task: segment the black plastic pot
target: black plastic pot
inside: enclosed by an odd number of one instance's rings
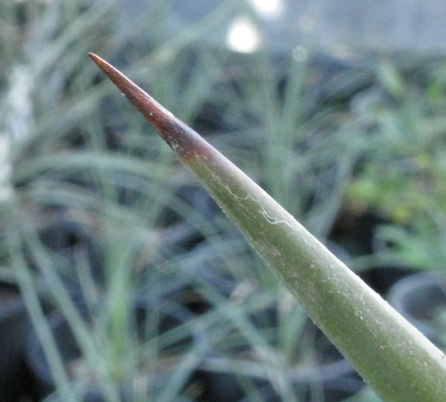
[[[393,285],[399,281],[413,272],[409,268],[386,266],[382,266],[380,267],[375,267],[364,270],[359,273],[359,276],[374,290],[381,295],[386,295]]]
[[[316,400],[315,392],[327,402],[340,402],[360,391],[364,384],[355,374],[347,361],[343,360],[338,362],[308,370],[300,373],[298,367],[294,372],[290,372],[291,392],[303,402],[310,402]],[[208,371],[200,371],[197,376],[198,382],[203,390],[203,394],[197,401],[205,402],[247,401],[253,402],[262,401],[275,402],[284,401],[283,397],[272,382],[267,379],[238,377],[232,374]]]
[[[84,222],[80,222],[73,218],[67,213],[54,211],[38,228],[38,235],[40,240],[48,253],[52,254],[52,259],[57,262],[62,274],[69,278],[72,274],[73,267],[76,265],[77,254],[84,254],[88,260],[93,278],[99,281],[103,279],[103,260],[100,254],[100,245],[98,241],[93,235],[93,227]]]
[[[61,281],[72,300],[77,305],[85,304],[84,290],[80,284],[78,267],[81,260],[86,272],[82,272],[99,286],[104,282],[104,266],[100,241],[96,238],[93,223],[88,223],[84,216],[84,220],[74,218],[69,212],[65,211],[54,210],[47,213],[43,216],[36,217],[36,231],[42,247],[47,255],[48,259],[52,264],[51,268]],[[26,256],[33,268],[37,271],[42,282],[48,290],[52,288],[51,279],[46,276],[42,261],[37,258],[38,250],[33,249],[31,244],[25,247]],[[48,295],[51,301],[52,294],[48,291]]]
[[[352,256],[359,255],[366,255],[375,252],[375,238],[376,230],[383,224],[388,223],[385,219],[371,211],[366,211],[358,213],[353,209],[349,208],[343,208],[339,213],[332,230],[330,234],[330,239],[341,246]]]
[[[32,332],[27,345],[27,362],[34,377],[33,390],[33,395],[36,401],[40,401],[55,391],[54,379],[39,341],[36,334]],[[83,358],[77,342],[68,322],[58,311],[49,316],[49,324],[53,333],[61,357],[67,367]],[[193,314],[182,306],[176,305],[172,308],[162,309],[156,313],[161,315],[157,329],[158,334],[162,334],[194,318]],[[143,298],[136,298],[134,304],[134,320],[136,330],[140,339],[144,338],[146,320],[153,311],[148,302]],[[203,342],[204,333],[197,328],[180,340],[169,343],[167,353],[186,347],[195,342]],[[89,402],[106,402],[101,387],[92,383],[86,388],[80,389],[78,393],[80,401]],[[134,390],[132,385],[116,384],[120,400],[132,402],[134,398]],[[148,380],[152,390],[162,387],[166,373],[161,372]],[[52,401],[62,401],[60,395],[48,398]],[[166,353],[166,349],[162,349],[161,353]]]
[[[328,340],[325,335],[308,319],[301,339],[297,339],[298,345],[294,352],[296,361],[287,368],[286,372],[278,374],[276,379],[274,374],[261,371],[257,373],[249,372],[237,375],[232,373],[219,371],[218,367],[225,367],[225,363],[218,363],[219,358],[224,361],[225,356],[217,352],[206,359],[203,363],[202,369],[197,376],[203,390],[203,394],[199,401],[271,401],[278,402],[285,399],[279,390],[277,382],[279,377],[288,384],[289,390],[300,402],[313,401],[321,398],[328,402],[340,402],[362,390],[364,383],[351,365]],[[277,321],[277,310],[270,308],[263,312],[259,321],[253,316],[253,322],[256,327],[276,328],[280,325]],[[252,359],[256,352],[248,348],[234,347],[231,353],[236,360]],[[313,343],[312,349],[315,353],[312,358],[312,364],[302,362],[302,357],[309,342]],[[266,330],[270,337],[269,341],[275,344],[273,330]]]
[[[26,392],[29,385],[29,374],[25,363],[23,354],[25,342],[31,326],[30,320],[23,301],[17,288],[12,284],[5,282],[0,282],[0,389],[0,401],[5,402],[17,402]]]
[[[442,272],[422,272],[407,277],[400,280],[391,288],[388,298],[389,303],[426,336],[444,350],[446,350],[446,320],[440,318],[442,313],[445,319],[446,307],[446,274]]]

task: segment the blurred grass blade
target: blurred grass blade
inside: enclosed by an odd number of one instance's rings
[[[96,55],[90,54],[92,59],[153,126],[172,149],[181,161],[199,177],[202,183],[247,237],[257,251],[279,276],[317,324],[348,359],[382,399],[391,402],[429,402],[445,400],[446,390],[446,360],[444,354],[432,344],[332,254],[313,236],[262,189],[194,131],[184,124],[116,69]]]

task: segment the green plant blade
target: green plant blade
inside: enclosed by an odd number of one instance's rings
[[[315,322],[348,359],[382,399],[391,402],[436,402],[446,399],[446,359],[443,353],[421,334],[331,253],[312,235],[261,188],[194,131],[179,120],[121,73],[96,55],[90,54],[92,59],[153,126],[172,149],[185,166],[192,170],[223,209],[250,241],[255,249],[279,276]]]

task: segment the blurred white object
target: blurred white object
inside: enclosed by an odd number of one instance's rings
[[[261,35],[255,23],[248,17],[241,16],[236,18],[231,24],[228,29],[226,40],[227,47],[231,50],[243,53],[251,53],[259,49],[261,45]]]
[[[310,46],[324,51],[338,46],[360,50],[384,50],[388,51],[407,50],[429,51],[446,49],[446,2],[441,0],[378,0],[374,1],[348,0],[247,0],[236,3],[239,15],[235,15],[233,21],[246,14],[249,7],[258,19],[256,28],[260,31],[263,45],[270,49],[290,51],[297,46]],[[228,0],[192,0],[175,2],[166,21],[172,34],[179,34],[193,24],[198,23]],[[122,3],[123,8],[122,21],[134,21],[134,17],[142,14],[142,10],[148,7],[149,2],[145,3],[141,0],[128,0]],[[202,38],[212,43],[222,40],[222,31],[220,26]],[[231,20],[226,20],[226,36],[231,28]]]
[[[273,19],[282,17],[285,11],[285,7],[284,0],[249,0],[249,1],[256,12],[262,17],[266,19]]]
[[[21,140],[27,137],[30,133],[34,125],[33,110],[33,105],[31,96],[32,92],[33,78],[28,68],[23,65],[16,65],[13,69],[10,75],[8,91],[6,97],[6,125],[5,129],[12,140]]]
[[[10,157],[10,141],[9,137],[7,133],[1,132],[0,135],[0,203],[11,199],[13,191],[10,179],[11,179],[11,175],[12,169]]]
[[[12,172],[11,149],[14,142],[23,140],[31,134],[34,126],[34,113],[32,100],[33,78],[27,66],[23,65],[17,65],[12,70],[9,77],[9,84],[3,102],[3,108],[2,112],[5,116],[4,123],[0,133],[0,203],[10,199],[13,189],[10,181]]]

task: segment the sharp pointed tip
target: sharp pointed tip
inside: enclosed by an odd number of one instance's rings
[[[118,70],[109,63],[97,55],[89,51],[88,55],[95,63],[108,77],[114,84],[120,88],[122,92],[126,93],[125,88],[134,85],[131,81]]]
[[[174,116],[166,109],[122,73],[106,61],[92,52],[87,54],[96,64],[121,91],[128,99],[140,112],[174,150],[179,157],[183,160],[191,153],[190,149],[194,149],[203,146],[202,139],[191,129],[185,125]],[[187,141],[192,141],[189,146],[185,146]]]
[[[163,122],[174,117],[165,109],[152,98],[144,91],[122,73],[102,58],[93,53],[89,52],[88,55],[95,63],[106,75],[121,91],[129,100],[143,115],[149,122],[157,128],[164,124]]]
[[[99,67],[104,66],[106,64],[108,64],[103,59],[94,53],[90,52],[89,51],[88,55]]]

